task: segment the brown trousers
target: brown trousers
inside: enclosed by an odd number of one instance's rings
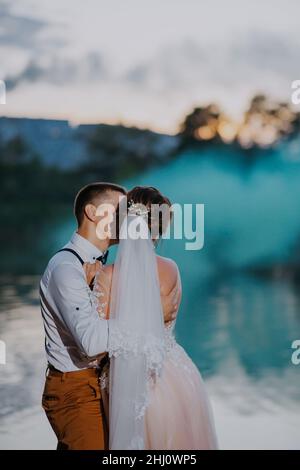
[[[42,405],[46,413],[47,417],[58,440],[57,450],[101,450],[108,449],[108,425],[104,410],[100,387],[98,378],[99,372],[95,369],[86,369],[78,371],[62,373],[51,368],[48,373],[46,380],[42,401]]]

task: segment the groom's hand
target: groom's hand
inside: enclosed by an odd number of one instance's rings
[[[179,305],[181,294],[180,283],[178,279],[177,282],[171,291],[166,295],[161,294],[161,298],[165,323],[167,323],[174,320],[176,317]]]

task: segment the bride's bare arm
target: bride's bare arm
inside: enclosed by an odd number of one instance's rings
[[[162,305],[164,314],[164,321],[167,323],[175,319],[176,317],[181,298],[181,286],[179,276],[174,286],[170,291],[168,294],[161,294]]]
[[[180,305],[182,293],[181,282],[180,276],[178,268],[176,264],[173,260],[163,257],[157,256],[157,261],[160,285],[161,289],[161,295],[165,324],[175,319]]]

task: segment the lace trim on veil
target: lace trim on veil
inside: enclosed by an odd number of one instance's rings
[[[161,374],[166,352],[166,344],[153,335],[147,334],[140,336],[133,332],[119,326],[114,325],[110,333],[109,348],[109,357],[117,357],[121,355],[128,358],[132,355],[136,356],[141,355],[145,357],[147,376],[147,385],[145,394],[138,403],[135,403],[135,410],[136,414],[134,418],[138,420],[143,418],[148,405],[149,405],[149,393],[151,385],[155,383],[157,379]],[[131,443],[135,446],[137,444]],[[137,447],[132,447],[133,449]]]

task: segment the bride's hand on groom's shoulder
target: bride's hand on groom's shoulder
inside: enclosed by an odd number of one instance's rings
[[[84,263],[83,266],[84,271],[85,271],[87,283],[89,286],[95,277],[97,272],[99,272],[102,268],[102,263],[99,261],[94,262],[96,263]]]

